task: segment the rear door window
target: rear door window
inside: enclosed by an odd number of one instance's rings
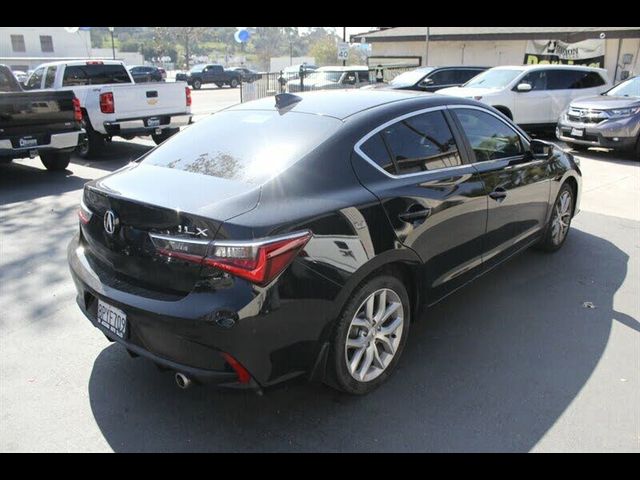
[[[397,122],[383,129],[367,140],[361,147],[362,152],[384,170],[393,174],[402,175],[434,170],[461,165],[462,161],[451,130],[442,112],[434,111],[412,116]]]
[[[45,81],[44,88],[53,88],[54,86],[56,73],[57,71],[57,66],[53,66],[48,68],[45,77]]]
[[[99,85],[112,84],[132,83],[125,66],[121,65],[87,64],[89,65],[74,65],[66,67],[63,76],[63,86]]]
[[[524,149],[520,137],[514,130],[505,123],[487,112],[475,109],[456,109],[454,111],[474,153],[476,161],[480,162],[512,157],[524,154]]]
[[[579,89],[592,88],[606,84],[598,72],[574,70],[557,70],[551,70],[549,73],[549,89],[553,90],[570,89]]]

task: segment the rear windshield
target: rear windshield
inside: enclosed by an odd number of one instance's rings
[[[123,65],[88,64],[90,65],[82,65],[66,66],[63,78],[63,86],[101,85],[108,84],[113,84],[132,83],[127,70]]]
[[[253,184],[260,184],[277,175],[318,146],[336,132],[343,122],[332,117],[292,112],[281,114],[276,111],[222,111],[197,122],[150,152],[144,159],[142,163],[170,168]]]

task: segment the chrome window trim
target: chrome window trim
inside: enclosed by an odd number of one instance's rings
[[[454,109],[472,109],[481,111],[489,114],[493,116],[518,135],[524,147],[528,147],[530,142],[528,138],[516,125],[516,129],[497,114],[487,108],[475,105],[461,104],[456,104],[452,105],[443,105],[417,110],[394,118],[375,128],[360,139],[354,146],[354,151],[361,157],[389,178],[396,179],[401,179],[461,169],[476,165],[490,165],[496,162],[508,161],[519,157],[519,155],[511,157],[507,157],[484,162],[479,162],[474,159],[469,163],[462,163],[461,165],[400,175],[396,175],[388,172],[381,167],[372,159],[362,151],[361,147],[365,142],[385,128],[391,125],[408,118],[425,113],[441,110]],[[460,146],[458,146],[458,152],[460,152]]]
[[[422,175],[434,174],[434,173],[470,167],[470,164],[463,163],[457,166],[411,173],[400,175],[396,175],[388,172],[381,167],[372,159],[362,151],[361,147],[365,142],[385,128],[401,121],[405,119],[425,113],[429,113],[435,111],[446,110],[446,105],[426,108],[407,113],[394,118],[375,128],[360,139],[354,146],[354,150],[357,154],[374,167],[388,177],[394,179],[401,179],[414,177]],[[459,153],[460,148],[457,146]]]
[[[303,237],[313,233],[309,230],[304,230],[276,236],[250,240],[224,240],[202,239],[191,238],[182,236],[161,234],[153,233],[149,232],[148,234],[151,239],[156,239],[169,242],[177,242],[195,245],[230,246],[229,247],[237,246],[244,247],[259,247],[263,245],[285,240],[290,240]]]

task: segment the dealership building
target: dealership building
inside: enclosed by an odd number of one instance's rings
[[[28,71],[33,69],[45,62],[92,58],[95,59],[108,59],[113,58],[114,53],[111,48],[103,49],[92,48],[89,30],[66,27],[0,27],[0,64],[8,65],[12,70]],[[143,56],[136,52],[120,52],[116,49],[114,58],[124,61],[128,64],[143,64]]]
[[[409,65],[422,66],[467,65],[490,66],[550,62],[571,63],[601,66],[607,70],[611,79],[617,81],[640,73],[640,27],[384,27],[380,30],[351,35],[351,42],[370,45],[369,65]]]

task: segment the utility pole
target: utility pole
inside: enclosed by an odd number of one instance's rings
[[[343,27],[343,42],[347,43],[346,42],[346,27]],[[346,66],[346,60],[343,60],[342,62],[343,66]]]
[[[429,52],[429,43],[430,31],[430,27],[427,27],[426,40],[425,62],[425,66],[429,66],[429,58],[428,60]]]
[[[108,27],[111,36],[112,50],[112,54],[114,61],[116,58],[115,54],[114,37],[114,27]]]

